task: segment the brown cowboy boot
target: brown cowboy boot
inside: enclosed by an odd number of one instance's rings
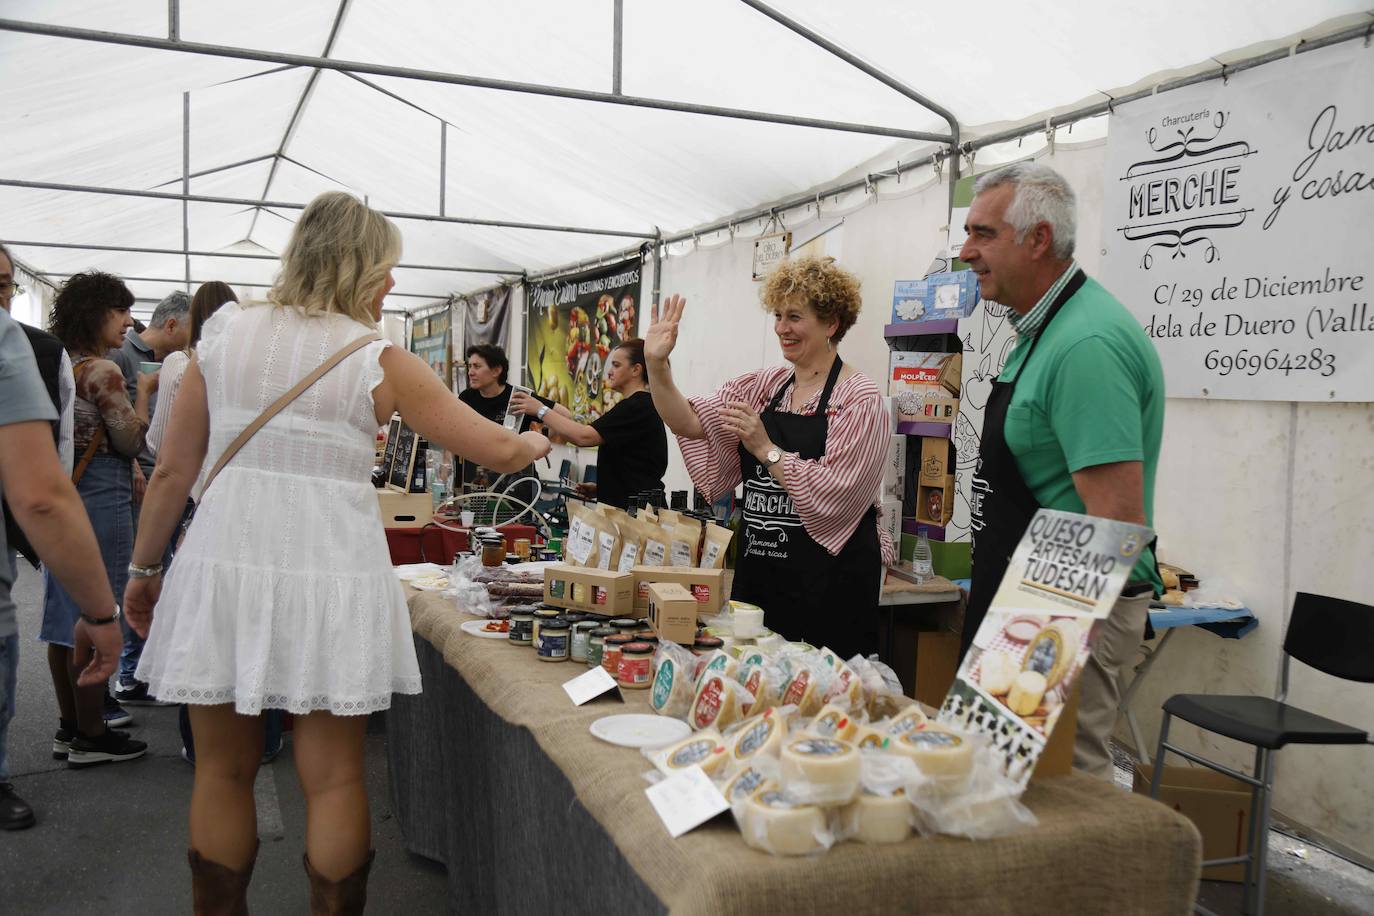
[[[310,881],[310,913],[314,916],[358,916],[363,913],[366,901],[366,890],[369,871],[376,852],[370,850],[367,858],[353,873],[338,881],[332,881],[323,877],[312,866],[307,855],[303,855],[303,863]]]
[[[193,910],[196,916],[247,916],[246,894],[258,852],[258,844],[255,840],[252,856],[246,867],[240,871],[233,870],[219,863],[204,859],[196,849],[188,849],[188,861],[192,872]]]

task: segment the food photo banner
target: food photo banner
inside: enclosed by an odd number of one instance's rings
[[[641,282],[641,260],[637,257],[614,265],[530,286],[527,294],[526,345],[527,384],[539,395],[565,405],[580,421],[589,422],[606,413],[619,399],[605,384],[605,367],[612,349],[636,334]]]
[[[1350,42],[1122,106],[1111,119],[1104,181],[1101,279],[1132,310],[1153,339],[1163,362],[1168,396],[1291,401],[1374,401],[1374,98],[1374,55],[1359,42]]]

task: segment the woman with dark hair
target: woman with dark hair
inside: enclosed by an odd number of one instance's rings
[[[517,392],[511,397],[512,408],[540,421],[554,434],[571,443],[583,447],[598,447],[596,483],[580,485],[585,495],[594,495],[600,502],[624,509],[635,494],[662,489],[668,460],[666,432],[650,395],[643,340],[633,338],[624,341],[610,354],[606,371],[606,386],[623,396],[617,404],[590,424],[579,423],[562,404],[551,407],[525,392]]]
[[[158,385],[157,374],[140,374],[134,400],[131,405],[121,370],[104,355],[121,344],[126,330],[134,325],[130,313],[134,298],[122,281],[107,273],[90,272],[73,275],[58,292],[50,317],[51,330],[63,343],[72,359],[75,382],[73,479],[96,534],[112,591],[123,595],[133,543],[131,514],[132,462],[144,447],[149,418],[149,398]],[[78,687],[77,670],[73,667],[72,634],[81,611],[63,587],[45,569],[43,619],[39,639],[48,643],[49,667],[61,715],[52,750],[55,759],[65,759],[71,768],[133,759],[146,753],[146,744],[107,727],[104,718],[105,685]]]
[[[459,398],[479,414],[496,423],[503,425],[514,390],[507,382],[509,362],[503,348],[490,344],[478,344],[467,347],[465,354],[468,387],[459,393]],[[465,458],[461,468],[461,482],[484,488],[495,483],[495,476],[485,474],[480,466]],[[535,495],[533,484],[523,484],[509,491],[517,499],[528,501]],[[537,476],[532,466],[507,476],[508,480]],[[516,431],[522,432],[530,430],[530,422],[526,420],[520,423]]]

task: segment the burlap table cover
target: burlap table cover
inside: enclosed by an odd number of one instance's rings
[[[576,802],[605,831],[628,864],[667,911],[686,914],[790,912],[996,914],[1189,914],[1199,879],[1200,839],[1191,822],[1159,803],[1078,774],[1031,785],[1023,799],[1040,820],[1038,827],[1022,835],[977,842],[945,837],[920,838],[885,847],[843,842],[817,858],[772,857],[747,848],[727,815],[673,840],[645,798],[643,774],[652,767],[639,753],[595,740],[587,730],[595,719],[617,712],[648,712],[647,691],[625,691],[625,704],[601,699],[579,708],[570,703],[560,685],[584,669],[573,663],[539,663],[532,650],[462,633],[459,624],[472,618],[456,610],[453,601],[435,593],[413,593],[409,600],[414,633],[432,646],[490,710],[511,726],[525,729],[567,780]],[[492,768],[503,766],[496,749],[473,749],[473,756]],[[605,912],[625,911],[612,900],[604,900]],[[563,817],[569,810],[553,805],[549,818]],[[404,820],[407,802],[398,798],[398,812]],[[539,825],[527,824],[521,830],[537,834]]]

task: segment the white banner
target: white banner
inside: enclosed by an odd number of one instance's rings
[[[1374,401],[1374,132],[1374,54],[1354,40],[1217,80],[1125,105],[1111,119],[1105,177],[1101,282],[1138,316],[1160,352],[1169,396],[1292,401]]]

